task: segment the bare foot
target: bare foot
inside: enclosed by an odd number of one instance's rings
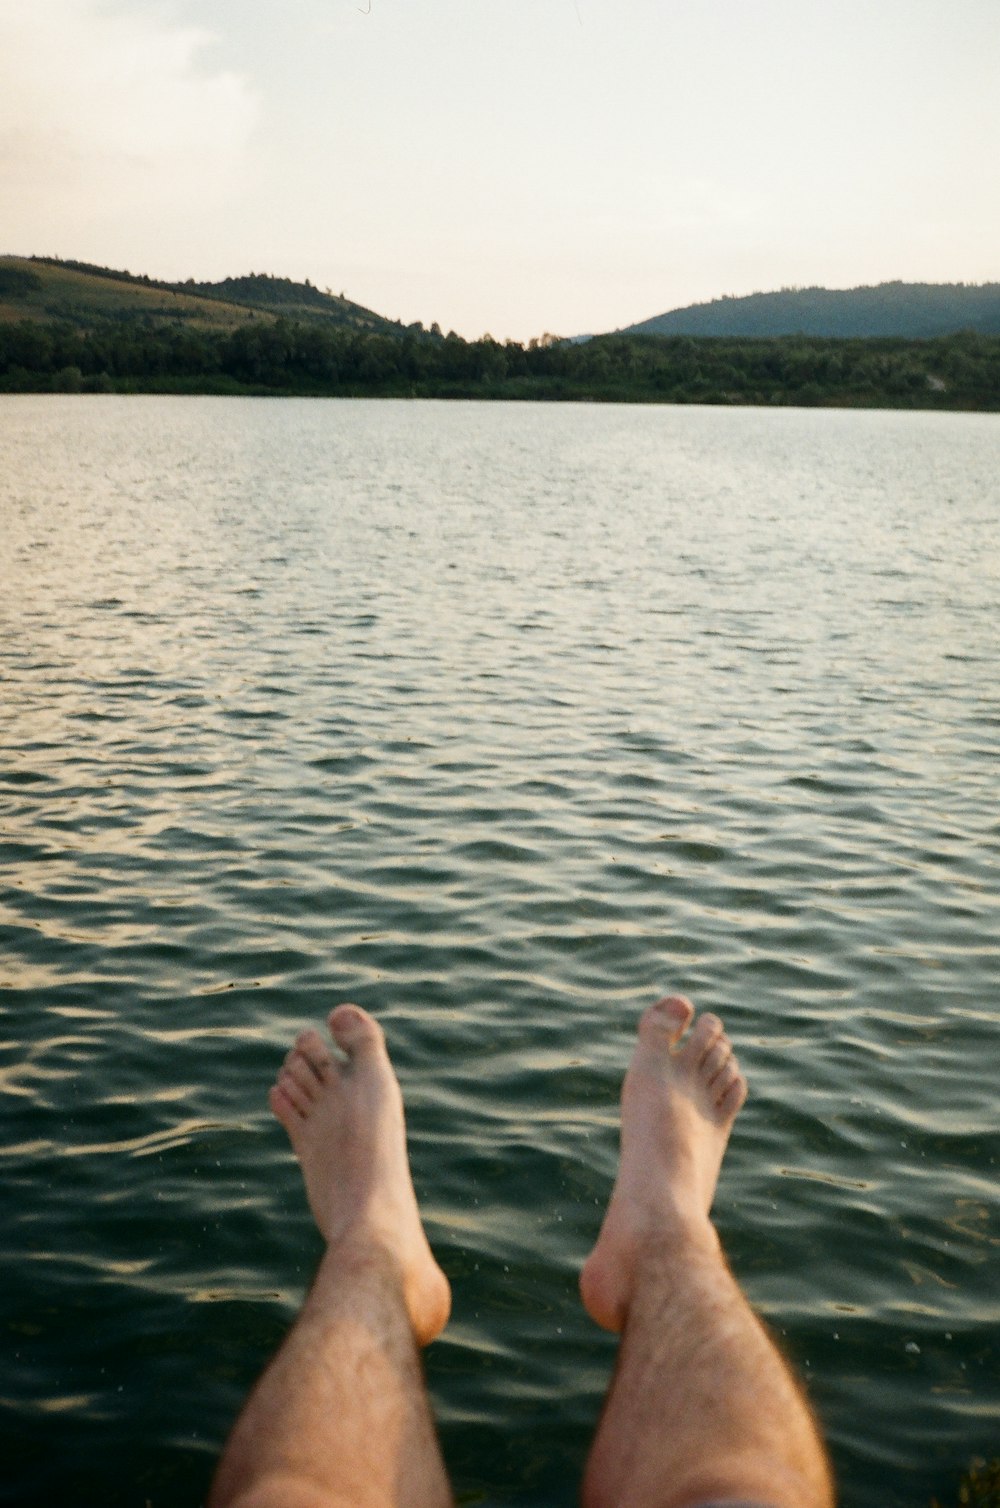
[[[287,1131],[304,1176],[309,1204],[320,1232],[332,1247],[347,1242],[361,1255],[379,1251],[389,1255],[400,1267],[409,1317],[419,1343],[426,1344],[442,1330],[450,1312],[450,1286],[432,1254],[421,1223],[409,1167],[402,1098],[379,1025],[358,1006],[340,1005],[329,1016],[329,1031],[347,1059],[335,1057],[325,1039],[314,1029],[302,1034],[287,1057],[269,1097],[270,1108]]]
[[[586,1311],[601,1326],[616,1333],[623,1328],[635,1284],[636,1268],[649,1248],[682,1234],[713,1237],[708,1217],[731,1128],[748,1090],[719,1019],[710,1013],[700,1017],[682,1045],[677,1044],[694,1017],[694,1006],[681,996],[664,997],[645,1012],[639,1024],[638,1041],[623,1085],[620,1165],[613,1193],[597,1242],[582,1271],[579,1285]]]

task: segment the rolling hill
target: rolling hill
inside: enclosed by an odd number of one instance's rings
[[[213,283],[167,283],[86,263],[0,256],[0,394],[44,393],[81,394],[181,393],[222,395],[427,398],[924,408],[1000,411],[1000,333],[990,333],[990,304],[1000,289],[892,284],[850,291],[804,290],[726,300],[579,343],[546,338],[521,345],[484,336],[476,342],[388,319],[313,285],[254,273]],[[676,321],[685,313],[701,320],[678,329]],[[820,321],[825,334],[803,333]]]
[[[969,329],[985,334],[1000,334],[1000,284],[931,284],[891,282],[842,290],[813,287],[722,298],[668,312],[630,326],[616,333],[631,335],[708,336],[737,338],[795,335],[848,338],[887,338],[927,339]]]
[[[284,318],[373,333],[401,333],[402,326],[340,296],[286,279],[254,274],[213,283],[168,283],[86,263],[34,257],[0,256],[0,320],[61,321],[83,330],[111,322],[136,322],[219,330],[232,329],[251,320]]]

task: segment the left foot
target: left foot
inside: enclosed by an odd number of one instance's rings
[[[356,1005],[341,1005],[329,1015],[329,1032],[346,1057],[336,1060],[324,1038],[313,1029],[302,1034],[288,1056],[268,1099],[272,1110],[288,1134],[303,1172],[310,1207],[319,1229],[331,1247],[346,1244],[361,1256],[380,1252],[389,1256],[401,1272],[408,1312],[418,1343],[428,1344],[446,1324],[450,1308],[450,1287],[431,1251],[421,1223],[408,1161],[402,1098],[379,1025]]]

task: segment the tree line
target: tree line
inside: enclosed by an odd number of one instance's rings
[[[390,335],[280,319],[257,319],[230,330],[199,328],[179,322],[111,321],[85,330],[66,324],[22,320],[0,326],[0,392],[163,392],[544,399],[766,405],[772,404],[1000,409],[1000,336],[965,333],[926,340],[802,337],[736,338],[609,335],[577,343],[546,338],[524,344],[429,333],[415,326]]]

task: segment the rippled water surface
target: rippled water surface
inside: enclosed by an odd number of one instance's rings
[[[579,1309],[575,1277],[598,1226],[616,1161],[616,1099],[639,1008],[669,986],[724,1014],[752,1084],[720,1185],[718,1218],[737,1273],[805,1373],[830,1437],[847,1505],[927,1508],[975,1454],[999,1454],[997,1151],[1000,422],[994,416],[195,399],[0,398],[0,968],[3,1218],[2,1501],[167,1507],[201,1502],[219,1446],[247,1387],[291,1320],[320,1249],[282,1133],[265,1112],[266,1088],[294,1032],[346,997],[370,1007],[386,1027],[407,1100],[414,1171],[433,1244],[455,1288],[454,1320],[427,1363],[448,1462],[464,1503],[571,1505],[615,1350]]]

